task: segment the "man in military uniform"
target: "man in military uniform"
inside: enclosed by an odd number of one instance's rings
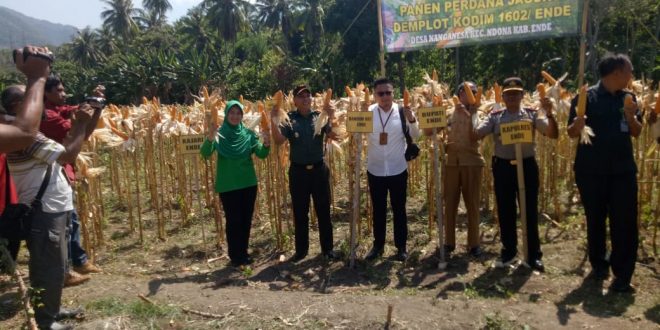
[[[335,261],[339,257],[333,250],[333,230],[330,215],[330,196],[329,169],[323,159],[325,138],[331,134],[331,128],[330,124],[334,115],[334,106],[329,106],[324,109],[329,118],[328,123],[319,135],[314,136],[314,125],[321,112],[311,110],[312,100],[312,93],[306,85],[299,85],[293,90],[294,102],[296,110],[288,113],[290,121],[278,127],[272,123],[273,138],[276,144],[281,144],[288,140],[290,145],[289,189],[291,196],[294,216],[295,230],[295,243],[296,251],[291,260],[295,262],[302,260],[307,256],[309,244],[309,216],[310,196],[312,197],[317,216],[322,256]],[[277,116],[277,109],[273,109],[272,114],[273,118]]]
[[[502,94],[505,105],[504,109],[492,111],[487,120],[481,122],[473,132],[472,139],[480,139],[490,134],[494,135],[495,146],[492,167],[502,245],[501,255],[495,264],[496,267],[506,267],[513,264],[517,253],[516,208],[518,189],[515,149],[515,145],[502,145],[500,125],[520,121],[528,121],[541,133],[553,139],[558,138],[558,128],[552,110],[552,104],[547,97],[540,101],[546,115],[540,115],[537,110],[521,107],[524,91],[521,79],[517,77],[511,77],[504,80]],[[535,143],[524,143],[522,147],[526,207],[528,260],[525,260],[526,264],[533,269],[544,272],[544,266],[541,260],[542,256],[540,245],[538,226],[538,212],[537,208],[538,200],[539,178],[538,166],[535,159]]]
[[[593,131],[595,136],[591,138],[591,144],[578,144],[574,167],[576,182],[585,211],[587,223],[587,235],[589,258],[592,268],[591,278],[602,281],[609,277],[610,266],[615,277],[609,289],[616,292],[632,292],[633,288],[630,284],[636,262],[638,243],[637,212],[637,194],[638,190],[636,178],[637,167],[634,158],[631,137],[639,137],[642,128],[640,112],[636,103],[624,106],[624,98],[632,92],[624,90],[632,77],[633,68],[629,58],[622,54],[606,54],[598,64],[600,81],[588,90],[585,116],[578,116],[576,111],[577,97],[573,100],[569,118],[568,134],[575,139],[587,124]],[[608,216],[612,250],[608,261],[606,247],[606,220]]]

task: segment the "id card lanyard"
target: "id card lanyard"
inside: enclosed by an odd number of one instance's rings
[[[382,132],[380,133],[379,140],[379,144],[382,145],[386,145],[388,142],[388,134],[389,133],[385,132],[385,128],[391,117],[393,112],[393,108],[392,110],[391,108],[385,122],[383,123],[381,112],[381,109],[382,108],[378,107],[378,112],[379,118],[382,128]]]

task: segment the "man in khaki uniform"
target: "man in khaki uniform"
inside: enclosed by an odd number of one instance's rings
[[[479,142],[470,140],[470,135],[472,128],[471,123],[476,117],[477,105],[469,105],[463,84],[458,86],[457,94],[462,104],[455,105],[455,110],[450,119],[447,143],[444,182],[445,214],[445,252],[450,253],[455,249],[455,232],[457,212],[461,193],[467,210],[468,248],[469,254],[477,258],[482,253],[479,240],[479,213],[480,191],[482,172],[485,161],[479,151]],[[467,82],[474,95],[477,93],[477,86],[472,82]],[[458,112],[469,112],[469,116],[462,115]]]

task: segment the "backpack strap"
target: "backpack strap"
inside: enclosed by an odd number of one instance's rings
[[[402,125],[402,129],[406,140],[406,142],[408,145],[412,144],[412,139],[409,133],[409,131],[406,124],[406,119],[402,108],[400,106],[399,109],[399,114]]]
[[[52,169],[52,164],[49,164],[46,170],[45,176],[43,180],[39,190],[34,200],[35,201],[41,202],[41,198],[42,198],[49,183],[51,177]]]

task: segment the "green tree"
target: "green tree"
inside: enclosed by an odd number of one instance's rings
[[[227,41],[231,42],[235,41],[239,32],[245,31],[250,29],[250,23],[245,9],[250,5],[248,1],[244,0],[204,0],[203,4],[207,9],[207,13],[209,24],[214,28],[215,28],[220,36]]]
[[[87,68],[96,65],[102,61],[103,57],[103,53],[100,49],[98,35],[88,27],[78,32],[78,34],[71,44],[71,50],[70,57],[78,63]]]
[[[132,0],[103,0],[104,3],[110,7],[101,12],[101,17],[103,20],[103,25],[113,32],[116,35],[126,40],[133,36],[137,32],[138,28],[136,21],[140,14],[140,10],[134,8]]]

